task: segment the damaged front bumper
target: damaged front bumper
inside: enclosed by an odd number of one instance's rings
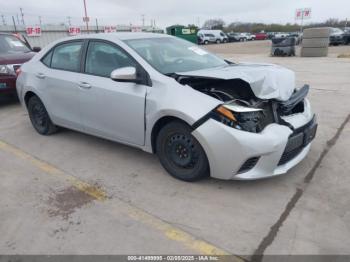
[[[304,101],[304,112],[283,117],[284,121],[288,122],[289,126],[274,123],[266,126],[262,132],[258,133],[254,133],[238,130],[223,124],[213,119],[209,119],[193,131],[193,134],[203,147],[207,155],[210,167],[212,177],[223,179],[229,179],[250,180],[264,178],[279,175],[285,173],[291,168],[300,162],[307,154],[310,148],[310,142],[314,138],[317,126],[316,119],[311,111],[309,102],[306,98]]]

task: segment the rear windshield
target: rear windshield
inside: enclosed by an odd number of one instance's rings
[[[28,52],[32,51],[25,45],[26,44],[16,37],[11,35],[0,35],[0,53],[4,54],[5,53],[19,53]]]

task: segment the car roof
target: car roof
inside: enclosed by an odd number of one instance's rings
[[[122,40],[142,39],[157,38],[161,38],[172,37],[166,34],[153,33],[141,32],[117,32],[115,33],[102,33],[86,34],[70,37],[65,38],[60,40],[59,42],[64,41],[78,39],[90,39],[88,38],[107,40],[113,41],[114,40]]]

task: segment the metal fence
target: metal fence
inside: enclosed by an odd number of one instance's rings
[[[43,47],[53,41],[69,36],[69,27],[66,25],[45,25],[41,26],[41,36],[32,36],[30,37],[26,35],[26,28],[23,26],[16,26],[16,30],[13,26],[8,25],[4,26],[5,25],[0,25],[0,32],[11,33],[19,33],[24,35],[32,47]],[[89,31],[87,31],[85,26],[79,26],[80,30],[81,30],[81,34],[94,33],[101,33],[105,31],[103,26],[96,27],[98,26],[89,26]],[[116,28],[117,32],[128,32],[132,31],[132,27],[125,25],[118,25],[114,27]],[[163,32],[163,30],[161,29],[149,26],[145,26],[140,28],[144,32]]]

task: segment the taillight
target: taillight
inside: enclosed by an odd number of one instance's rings
[[[18,68],[15,72],[17,76],[18,77],[22,71],[21,72],[21,68]]]

